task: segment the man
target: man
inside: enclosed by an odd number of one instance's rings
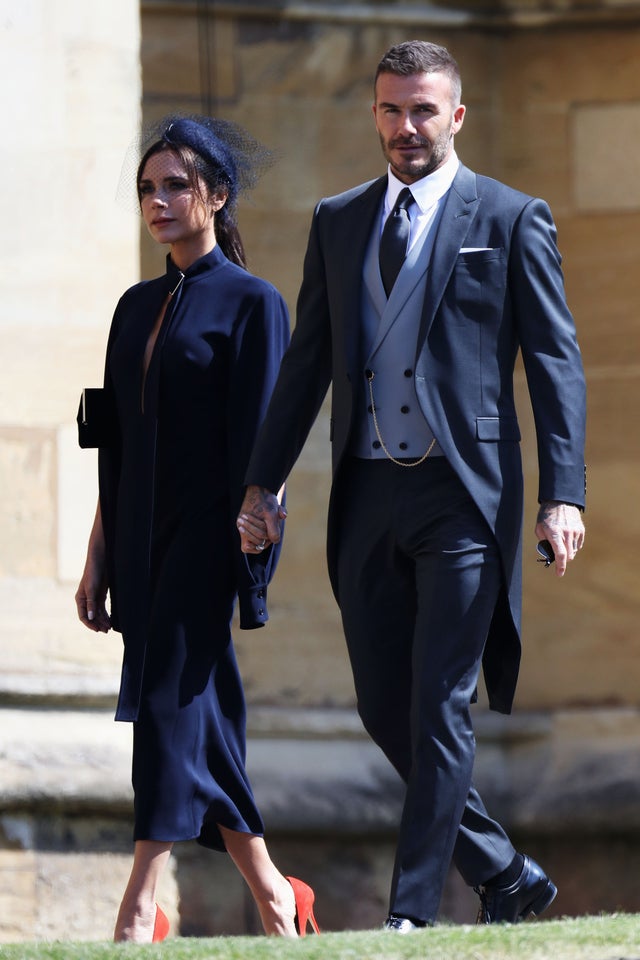
[[[385,928],[402,933],[434,922],[451,860],[480,896],[483,922],[516,922],[546,909],[557,893],[554,884],[534,861],[515,850],[502,827],[489,816],[472,782],[474,743],[470,712],[482,663],[491,708],[510,713],[520,659],[522,482],[518,425],[513,397],[513,367],[518,348],[523,356],[538,437],[540,509],[535,534],[551,543],[559,577],[583,545],[585,387],[573,321],[566,305],[554,224],[546,204],[465,169],[453,149],[464,119],[458,66],[445,48],[414,40],[390,49],[377,68],[373,111],[388,175],[317,204],[312,224],[295,331],[246,475],[247,493],[238,522],[244,552],[259,553],[267,541],[277,542],[283,513],[274,494],[292,469],[332,380],[333,481],[328,519],[328,561],[332,586],[341,611],[362,721],[407,784]]]

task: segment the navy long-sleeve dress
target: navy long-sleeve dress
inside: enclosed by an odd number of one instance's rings
[[[124,649],[122,676],[116,719],[134,722],[133,778],[136,840],[172,841],[195,838],[207,847],[225,849],[217,825],[261,835],[263,827],[245,771],[245,702],[229,629],[234,605],[238,596],[241,628],[261,627],[267,619],[266,593],[279,553],[274,547],[251,559],[242,553],[234,521],[242,499],[244,471],[289,338],[287,306],[275,288],[234,265],[216,247],[187,270],[183,278],[168,256],[166,276],[131,287],[122,297],[114,314],[107,351],[104,394],[111,414],[110,440],[100,451],[100,502],[105,533],[112,625],[123,634]],[[172,293],[145,377],[143,373],[144,351],[168,293]]]

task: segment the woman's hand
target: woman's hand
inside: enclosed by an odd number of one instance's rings
[[[108,632],[111,627],[111,622],[106,609],[106,598],[107,592],[105,576],[100,569],[100,564],[95,564],[88,560],[82,577],[75,595],[78,616],[82,623],[95,632]]]
[[[107,586],[105,541],[101,517],[100,504],[98,504],[89,542],[86,561],[84,571],[75,595],[78,617],[87,627],[95,632],[108,632],[111,627],[111,621],[106,609]]]

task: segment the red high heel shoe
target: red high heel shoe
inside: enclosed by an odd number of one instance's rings
[[[300,938],[306,935],[307,923],[310,923],[313,930],[316,934],[320,934],[320,930],[315,918],[313,910],[315,895],[311,887],[298,879],[291,877],[285,877],[293,889],[296,906],[296,924]]]
[[[170,927],[169,920],[160,907],[156,903],[156,914],[155,918],[152,942],[159,942],[164,940],[168,935]]]

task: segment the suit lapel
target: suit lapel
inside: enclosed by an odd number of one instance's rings
[[[461,247],[477,213],[479,205],[475,174],[461,164],[447,197],[437,229],[432,252],[418,342],[418,353],[428,333],[448,283]]]
[[[337,301],[344,305],[344,326],[345,348],[349,369],[356,369],[358,365],[363,274],[368,245],[372,234],[376,227],[378,213],[387,184],[386,175],[371,183],[369,187],[344,209],[344,224],[336,220],[335,241],[332,251],[332,261],[335,265],[337,274],[340,278],[341,293]]]
[[[374,222],[374,228],[371,233],[365,258],[364,267],[364,282],[367,288],[368,292],[374,303],[377,311],[380,316],[384,313],[385,308],[387,304],[387,298],[380,273],[379,262],[379,238],[375,229],[375,220]]]

